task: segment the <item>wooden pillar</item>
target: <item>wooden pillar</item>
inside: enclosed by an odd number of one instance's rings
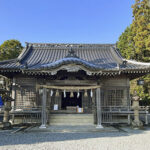
[[[101,106],[101,92],[100,88],[97,88],[96,93],[96,99],[97,113],[97,128],[103,128],[102,124],[101,126],[102,121],[102,117]]]
[[[93,106],[92,104],[93,108],[93,114],[94,120],[94,124],[97,124],[97,113],[96,100],[96,93],[94,89],[93,94],[92,100]]]
[[[12,88],[12,92],[11,96],[13,100],[14,98],[14,101],[11,101],[11,105],[12,109],[10,110],[14,111],[15,110],[16,96],[16,78],[13,78]],[[11,120],[12,122],[13,125],[15,120],[15,116],[13,113],[12,118]]]
[[[46,128],[46,123],[47,123],[46,119],[47,121],[46,111],[46,107],[47,93],[46,88],[43,88],[43,92],[42,103],[42,107],[41,120],[42,124],[41,124],[40,128]]]
[[[51,98],[52,98],[50,94],[50,89],[49,92],[47,94],[47,104],[48,108],[47,113],[47,123],[50,124],[50,117],[51,103]]]

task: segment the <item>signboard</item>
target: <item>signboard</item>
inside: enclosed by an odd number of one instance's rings
[[[54,110],[58,110],[58,104],[54,104]]]

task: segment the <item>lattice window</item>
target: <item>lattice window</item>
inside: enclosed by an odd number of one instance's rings
[[[110,106],[121,106],[122,104],[122,103],[124,96],[124,91],[122,90],[114,89],[112,90],[108,90],[108,94],[107,105]]]
[[[22,95],[20,90],[17,90],[16,93],[16,106],[23,106],[23,100]]]
[[[16,106],[21,106],[30,107],[34,107],[36,104],[36,94],[34,89],[32,89],[28,88],[28,89],[23,88],[18,90],[17,89],[16,96]]]

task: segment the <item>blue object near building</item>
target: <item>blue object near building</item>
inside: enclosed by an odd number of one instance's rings
[[[0,98],[0,108],[4,105],[2,99],[1,95]],[[0,116],[0,122],[2,122],[3,118],[3,116]]]
[[[0,98],[0,107],[4,105],[2,99],[1,95]]]

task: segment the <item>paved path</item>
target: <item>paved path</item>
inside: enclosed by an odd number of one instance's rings
[[[81,133],[85,132],[83,133],[88,132],[116,132],[119,130],[111,126],[102,126],[104,127],[100,129],[95,125],[88,125],[84,126],[86,125],[82,126],[84,125],[74,126],[60,125],[56,125],[54,126],[47,126],[47,128],[43,129],[38,128],[40,127],[35,127],[28,131],[31,132],[39,132],[39,131],[43,132],[64,133],[68,133],[66,132],[73,133]]]
[[[121,128],[124,130],[120,132],[101,132],[95,133],[97,132],[83,133],[59,133],[39,132],[19,133],[13,134],[9,131],[0,131],[0,150],[149,150],[150,148],[150,127],[145,130],[132,130],[129,128]]]

